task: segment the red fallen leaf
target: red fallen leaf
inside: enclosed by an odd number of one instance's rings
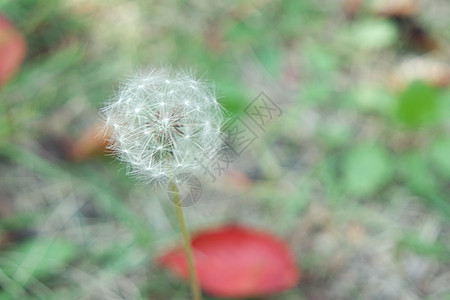
[[[265,232],[247,228],[237,225],[229,225],[221,228],[206,230],[195,235],[192,240],[194,251],[195,266],[201,287],[208,293],[215,296],[232,298],[253,297],[271,294],[294,287],[299,280],[301,275],[293,257],[285,243],[271,234]],[[188,280],[189,274],[188,267],[183,248],[179,247],[162,256],[158,260],[159,264],[170,269],[177,275]]]
[[[14,28],[13,24],[6,18],[0,14],[0,86],[6,83],[19,68],[21,64],[25,57],[26,51],[26,43],[24,38],[22,34]]]
[[[394,17],[409,17],[413,16],[417,13],[418,9],[417,4],[415,0],[400,0],[394,1],[387,0],[375,2],[374,6],[374,10],[379,14],[383,16]]]

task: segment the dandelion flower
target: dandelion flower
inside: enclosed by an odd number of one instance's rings
[[[166,68],[162,68],[144,72],[140,72],[133,75],[120,85],[117,93],[101,111],[109,131],[109,148],[118,158],[129,166],[129,173],[144,182],[152,182],[163,183],[180,174],[199,174],[203,169],[203,165],[214,157],[222,146],[221,130],[224,120],[222,108],[216,99],[213,86],[202,81],[195,79],[190,73]]]

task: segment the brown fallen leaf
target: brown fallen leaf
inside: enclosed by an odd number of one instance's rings
[[[392,17],[408,16],[409,17],[413,16],[417,13],[418,9],[417,4],[415,0],[398,0],[394,1],[390,0],[384,0],[380,1],[375,1],[373,8],[376,13],[383,16]]]
[[[107,139],[104,137],[108,135],[108,131],[106,128],[104,122],[99,122],[89,127],[84,133],[83,133],[79,139],[74,142],[69,154],[69,160],[77,162],[82,161],[87,159],[97,154],[103,153],[106,151],[108,144]]]
[[[415,0],[398,0],[394,1],[386,0],[384,1],[379,1],[375,3],[374,8],[375,13],[391,20],[395,23],[399,30],[399,35],[404,43],[405,47],[409,50],[415,51],[423,53],[432,51],[438,49],[440,46],[438,42],[420,22],[416,18],[419,8]]]
[[[344,11],[346,16],[349,20],[353,20],[359,12],[361,8],[361,4],[362,0],[344,0]]]
[[[406,59],[395,69],[393,74],[390,78],[389,83],[392,89],[397,90],[403,90],[408,85],[414,81],[422,81],[436,87],[446,87],[450,85],[450,65],[432,58],[425,57],[421,56],[422,57],[415,57]]]

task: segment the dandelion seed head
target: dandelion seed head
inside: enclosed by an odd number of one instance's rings
[[[153,182],[162,183],[182,173],[200,174],[203,170],[202,162],[222,147],[221,130],[224,120],[224,116],[221,106],[216,102],[213,86],[200,80],[195,79],[190,73],[164,68],[134,74],[121,84],[117,93],[106,105],[101,112],[109,126],[109,149],[122,161],[128,165],[130,174],[144,182]]]

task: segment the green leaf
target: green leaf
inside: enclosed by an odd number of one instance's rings
[[[415,151],[403,155],[400,159],[400,170],[405,184],[411,192],[421,197],[426,204],[430,206],[450,220],[450,204],[447,195],[440,190],[436,178],[431,171],[427,162],[423,157],[424,155],[421,153]]]
[[[429,193],[429,191],[437,190],[435,179],[432,175],[428,166],[426,162],[421,154],[416,152],[413,152],[405,154],[401,157],[401,166],[400,171],[410,189],[415,192],[425,193]]]
[[[73,244],[67,241],[55,239],[36,238],[38,239],[27,242],[14,249],[14,251],[6,254],[4,260],[2,260],[2,270],[17,282],[18,282],[25,286],[31,278],[46,276],[53,274],[58,271],[71,261],[75,257],[77,250]]]
[[[319,129],[319,133],[318,137],[324,142],[326,146],[331,147],[338,147],[346,144],[353,139],[352,131],[349,125],[344,123],[322,124]]]
[[[307,101],[314,104],[323,102],[328,101],[336,101],[333,97],[335,94],[335,92],[329,81],[324,81],[318,82],[308,82],[308,85],[304,87],[301,99],[301,101]]]
[[[450,258],[449,253],[449,249],[443,244],[439,242],[431,243],[426,242],[421,240],[419,236],[411,235],[406,235],[401,239],[399,243],[399,247],[408,249],[413,251],[418,254],[436,258],[448,261]]]
[[[283,55],[282,50],[278,43],[274,42],[259,48],[255,49],[255,55],[259,61],[272,76],[278,76],[281,70],[281,64]]]
[[[393,45],[397,38],[397,32],[395,26],[391,23],[385,20],[380,19],[378,20],[367,20],[360,22],[355,23],[348,33],[348,38],[352,44],[361,49],[372,50],[377,50],[385,48],[389,46]]]
[[[323,45],[318,45],[314,44],[306,48],[307,61],[308,65],[312,72],[327,75],[333,75],[336,70],[337,70],[339,66],[339,62],[336,54],[329,50],[324,48]]]
[[[385,149],[380,146],[361,145],[349,152],[344,160],[343,178],[345,187],[348,193],[355,196],[368,196],[377,190],[383,185],[389,181],[393,171],[391,158]]]
[[[219,100],[222,105],[224,106],[227,111],[233,114],[242,114],[245,108],[249,104],[249,99],[245,95],[240,87],[237,87],[235,83],[225,84],[217,84],[217,88],[221,97]]]
[[[447,139],[438,140],[433,144],[430,152],[431,156],[432,163],[435,165],[436,169],[449,178],[450,178],[450,138],[445,138]]]
[[[380,88],[367,85],[356,87],[352,92],[351,98],[358,106],[364,110],[369,111],[374,111],[386,114],[393,111],[395,100],[388,92]]]
[[[411,127],[418,127],[436,120],[437,118],[437,107],[438,103],[437,99],[438,95],[437,90],[423,82],[417,81],[411,84],[400,96],[398,100],[397,115],[398,120]]]

